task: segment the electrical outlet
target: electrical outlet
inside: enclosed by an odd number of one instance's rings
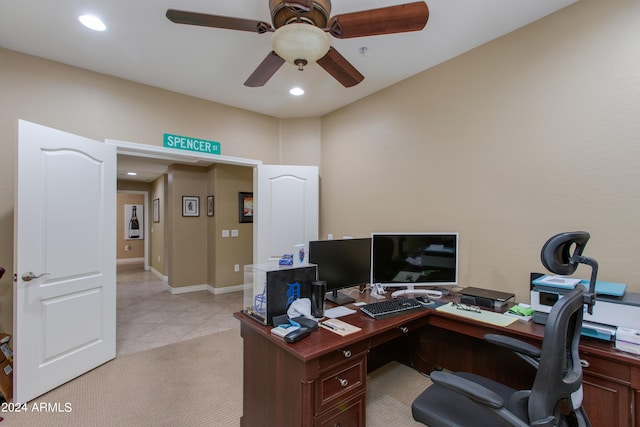
[[[240,270],[239,264],[235,264],[234,267],[234,272],[239,272]]]
[[[160,262],[160,257],[158,254],[157,259],[157,261]]]

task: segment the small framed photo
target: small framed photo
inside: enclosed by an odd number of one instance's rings
[[[182,201],[183,207],[182,212],[182,216],[187,217],[199,217],[199,196],[182,196]]]
[[[239,192],[239,223],[253,223],[253,214],[254,210],[253,201],[253,192]]]
[[[207,216],[211,217],[214,216],[214,196],[212,195],[207,197]]]
[[[153,200],[153,222],[155,223],[159,223],[160,221],[160,202],[159,198]]]

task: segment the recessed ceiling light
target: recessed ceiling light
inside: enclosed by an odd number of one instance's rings
[[[93,15],[83,15],[78,18],[81,23],[88,28],[97,31],[105,31],[107,27],[101,19]]]
[[[127,175],[134,176],[138,175],[137,174],[136,172],[128,172]]]
[[[303,89],[299,87],[295,87],[291,89],[290,89],[289,93],[292,95],[296,96],[300,96],[304,94],[305,93]]]

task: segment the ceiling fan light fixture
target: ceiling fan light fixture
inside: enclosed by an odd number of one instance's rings
[[[309,63],[313,63],[327,54],[330,47],[330,42],[326,33],[321,29],[313,25],[304,23],[291,23],[278,28],[274,33],[271,40],[272,47],[276,54],[288,62],[298,66],[300,70]]]

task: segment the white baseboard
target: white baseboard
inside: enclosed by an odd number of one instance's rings
[[[171,294],[181,294],[193,292],[201,291],[205,290],[215,295],[223,294],[241,291],[244,291],[249,285],[244,284],[217,288],[207,284],[202,284],[198,285],[193,285],[181,287],[172,287],[167,285]]]
[[[135,264],[138,263],[144,263],[144,257],[140,257],[142,258],[125,258],[117,259],[117,265]]]
[[[152,267],[150,269],[152,273],[160,279],[165,283],[168,283],[168,276],[162,275],[162,273],[161,273]]]

